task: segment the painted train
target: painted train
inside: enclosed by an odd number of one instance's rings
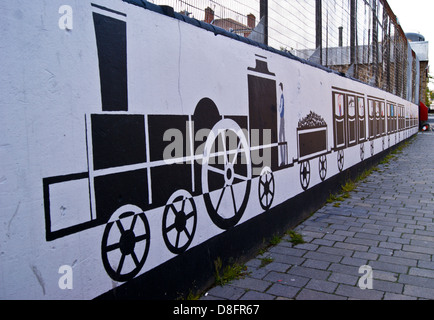
[[[221,230],[229,230],[239,223],[250,200],[256,196],[263,213],[273,207],[276,191],[275,174],[287,170],[297,170],[301,192],[309,189],[312,177],[317,172],[321,182],[327,179],[330,159],[334,158],[339,172],[346,170],[346,151],[358,148],[361,161],[399,142],[417,131],[417,115],[411,104],[407,105],[352,89],[331,86],[328,101],[330,118],[313,111],[307,112],[299,119],[297,128],[292,131],[284,128],[284,85],[269,67],[268,58],[261,54],[254,54],[255,64],[245,69],[248,90],[247,95],[248,106],[246,114],[222,114],[217,104],[205,94],[197,103],[192,114],[143,114],[129,113],[126,44],[126,22],[103,13],[116,12],[97,5],[92,6],[100,11],[92,13],[99,60],[102,112],[85,115],[86,146],[88,163],[88,171],[43,178],[46,238],[49,242],[105,224],[101,242],[101,258],[107,274],[115,281],[123,282],[135,278],[147,260],[152,238],[147,212],[157,208],[161,213],[161,232],[167,249],[175,255],[182,254],[190,247],[197,231],[198,210],[197,201],[203,201],[210,220]],[[89,217],[77,223],[63,222],[53,210],[61,206],[64,190],[76,190],[82,188],[89,190]],[[177,144],[176,134],[181,136],[183,143]],[[318,162],[317,171],[310,165]],[[288,145],[297,146],[294,151]],[[331,133],[333,144],[329,143]],[[75,194],[67,193],[73,199]]]

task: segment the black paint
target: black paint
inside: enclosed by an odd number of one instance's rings
[[[145,127],[144,115],[125,115],[103,114],[91,114],[92,130],[93,160],[94,170],[109,168],[141,163],[146,162]]]
[[[127,70],[127,58],[126,35],[126,22],[103,15],[97,13],[93,13],[99,64],[101,89],[102,107],[103,111],[128,111]]]

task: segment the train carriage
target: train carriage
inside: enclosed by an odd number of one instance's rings
[[[311,111],[308,115],[299,121],[297,129],[297,152],[298,156],[297,160],[300,164],[300,182],[303,190],[307,190],[309,186],[311,175],[310,160],[317,158],[319,159],[318,168],[321,181],[325,180],[327,173],[327,154],[330,153],[328,149],[328,128],[326,123],[322,117]]]
[[[367,114],[365,102],[365,97],[363,93],[357,92],[335,87],[333,87],[332,96],[332,104],[334,136],[334,146],[333,150],[337,151],[338,163],[338,168],[341,172],[344,167],[344,150],[353,146],[360,145],[360,157],[363,161],[365,156],[364,142],[373,137],[374,134],[372,130],[374,130],[372,112],[372,108],[370,109],[368,114]],[[367,130],[367,124],[369,129]]]

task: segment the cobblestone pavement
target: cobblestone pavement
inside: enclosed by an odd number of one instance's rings
[[[248,275],[225,285],[212,288],[201,299],[254,300],[295,299],[304,300],[348,299],[393,300],[434,299],[434,166],[432,156],[434,148],[434,133],[419,134],[387,163],[379,164],[368,178],[356,184],[356,188],[338,205],[334,202],[326,205],[297,227],[295,231],[303,236],[304,244],[294,245],[289,241],[290,237],[286,235],[279,244],[269,248],[263,253],[246,263]],[[367,269],[360,269],[361,265],[372,268],[371,279]],[[368,288],[361,290],[360,285]]]

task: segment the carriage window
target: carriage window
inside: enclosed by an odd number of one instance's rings
[[[369,101],[369,114],[372,118],[374,115],[374,101],[370,100]]]
[[[384,106],[385,108],[384,102],[381,102],[381,117],[384,117],[385,113]]]
[[[343,116],[344,114],[344,95],[342,94],[335,94],[335,115],[339,117]]]
[[[376,117],[379,117],[380,115],[380,111],[379,102],[377,101],[375,101],[375,111]]]
[[[349,96],[348,99],[348,114],[350,117],[354,117],[355,115],[355,97],[353,96]]]
[[[358,103],[359,115],[360,117],[364,117],[365,113],[365,109],[364,100],[363,98],[358,98]]]

